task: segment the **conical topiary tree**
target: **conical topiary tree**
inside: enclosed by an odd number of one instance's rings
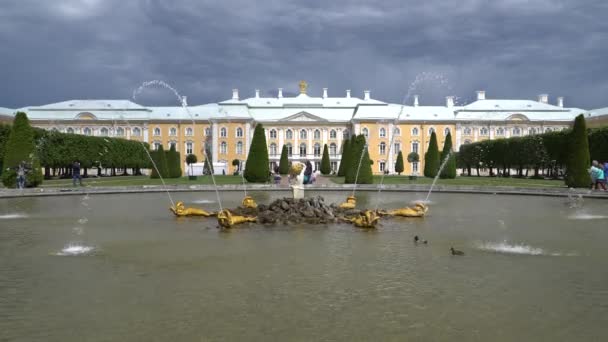
[[[574,122],[574,126],[568,138],[566,162],[566,167],[565,182],[568,187],[589,187],[591,180],[588,170],[590,164],[590,160],[588,136],[584,117],[582,114],[577,116]]]
[[[180,178],[182,175],[181,163],[181,159],[180,154],[176,150],[175,144],[171,144],[170,150],[166,152],[166,157],[168,168],[169,173],[168,178]]]
[[[403,151],[399,151],[398,153],[397,160],[395,166],[395,172],[399,173],[397,174],[400,175],[403,171],[404,173],[404,162],[402,152]]]
[[[30,187],[34,187],[42,183],[43,176],[41,171],[40,166],[36,153],[36,146],[34,138],[34,131],[30,125],[29,121],[26,114],[22,112],[18,112],[15,117],[12,127],[4,148],[4,159],[2,165],[4,171],[2,174],[2,182],[7,187],[15,187],[17,182],[17,169],[20,163],[24,162],[27,169],[26,178],[26,186]]]
[[[158,150],[151,152],[151,155],[155,165],[156,165],[156,169],[152,164],[152,169],[151,178],[168,178],[169,174],[168,165],[166,158],[166,154],[164,151],[163,145],[161,144],[158,149]]]
[[[373,180],[372,177],[372,165],[366,145],[366,141],[365,136],[361,135],[351,138],[350,154],[349,152],[350,165],[346,166],[345,175],[345,184],[354,184],[355,182],[358,184],[371,184]]]
[[[327,175],[331,173],[331,168],[329,155],[327,143],[324,146],[321,164],[320,170],[323,175]]]
[[[269,179],[269,161],[268,152],[264,130],[262,124],[257,124],[255,128],[253,137],[246,164],[246,167],[244,171],[244,177],[248,182],[257,183],[266,183]]]
[[[289,172],[289,170],[288,149],[286,145],[283,145],[280,159],[279,168],[279,173],[282,175],[287,175]]]
[[[419,154],[415,152],[412,152],[408,154],[407,159],[408,163],[412,164],[413,163],[415,162],[418,163],[420,159]],[[413,167],[411,164],[410,167],[412,170],[412,176],[413,174]]]
[[[440,178],[445,179],[452,179],[456,178],[456,161],[455,154],[452,149],[451,133],[448,133],[445,140],[443,149],[442,151],[440,163],[444,162],[446,158],[449,158],[444,167],[441,171]]]
[[[211,175],[214,173],[213,164],[213,155],[211,150],[210,147],[206,147],[212,145],[210,144],[206,144],[206,146],[203,150],[204,154],[203,156],[205,160],[203,168],[203,174],[206,175]]]
[[[349,155],[350,145],[350,140],[346,139],[343,143],[341,155],[341,159],[337,175],[341,177],[345,176],[345,168],[348,163],[348,159],[347,156]]]
[[[437,140],[435,132],[433,130],[430,140],[427,152],[426,151],[425,155],[424,176],[432,178],[436,177],[438,170],[440,166],[440,156],[439,154]]]

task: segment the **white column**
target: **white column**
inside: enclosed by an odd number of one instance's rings
[[[250,122],[246,122],[245,127],[245,156],[248,156],[249,150],[251,143],[252,136],[250,132],[251,130],[251,124]],[[268,141],[268,136],[266,138],[267,140],[265,141]]]
[[[455,136],[455,151],[458,151],[462,143],[462,127],[460,124],[456,124],[455,129],[456,129]]]
[[[359,135],[360,133],[360,123],[356,123],[354,126],[354,130],[353,134]]]
[[[282,149],[284,144],[284,129],[280,128],[278,128],[277,131],[278,136],[278,140],[279,146],[277,146],[278,150],[277,152],[280,153],[282,153]]]
[[[391,145],[391,141],[393,140],[394,130],[395,128],[393,123],[389,123],[388,128],[389,132],[388,133],[388,144],[387,148],[388,158],[388,165],[386,165],[386,169],[390,172],[394,172],[394,162],[393,164],[395,150],[394,149],[394,141]]]
[[[473,139],[474,137],[473,141],[476,142],[478,141],[479,132],[479,128],[480,127],[477,126],[473,127]]]
[[[511,137],[511,128],[513,127],[507,126],[505,124],[505,137],[507,138]]]
[[[329,143],[328,138],[329,132],[327,128],[323,128],[321,131],[322,144],[322,148],[326,143],[328,146],[329,149]]]
[[[308,145],[307,151],[307,155],[311,155],[314,156],[313,143],[313,130],[311,129],[307,129]]]
[[[211,146],[212,152],[212,158],[213,162],[218,162],[219,148],[219,130],[218,123],[213,121],[212,126],[212,148]]]
[[[495,138],[495,129],[492,129],[495,127],[493,127],[489,124],[487,128],[488,128],[489,132],[489,138],[490,140],[494,140]]]
[[[292,155],[299,157],[299,130],[292,128],[291,128],[293,135],[293,144]]]
[[[144,125],[142,129],[143,139],[144,142],[150,143],[149,138],[149,130],[147,125]]]

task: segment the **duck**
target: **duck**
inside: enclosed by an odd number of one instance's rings
[[[457,250],[456,250],[452,247],[450,248],[452,255],[464,256],[464,252]]]
[[[416,235],[414,238],[414,243],[416,243],[416,245],[419,241],[419,237]]]

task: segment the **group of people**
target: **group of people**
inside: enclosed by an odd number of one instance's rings
[[[306,161],[305,163],[303,184],[313,184],[316,179],[313,170],[313,166],[311,162],[310,161]],[[273,179],[275,184],[280,184],[282,178],[279,171],[279,167],[275,166],[272,176]]]
[[[28,165],[25,161],[21,161],[17,167],[13,168],[16,173],[16,180],[17,180],[16,184],[18,189],[24,189],[26,185],[27,175],[32,169],[30,165]],[[82,186],[82,180],[80,172],[81,168],[79,161],[74,161],[72,165],[72,173],[73,185],[76,186],[78,181],[78,185]]]
[[[606,176],[608,176],[608,162],[602,163],[597,162],[599,161],[593,160],[592,165],[589,171],[592,181],[591,185],[591,189],[599,190],[600,186],[604,191],[607,191],[606,184],[607,181]]]

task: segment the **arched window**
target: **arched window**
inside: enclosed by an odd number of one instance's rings
[[[306,139],[307,137],[307,131],[304,129],[303,128],[300,132],[300,139]]]
[[[337,145],[335,143],[331,143],[329,148],[329,152],[331,156],[335,156],[337,153]]]
[[[330,130],[330,139],[335,139],[337,138],[337,134],[336,130],[332,130],[334,129]]]
[[[160,136],[161,134],[161,129],[157,127],[156,127],[153,132],[153,135],[156,136]]]
[[[285,134],[286,135],[286,139],[291,139],[289,140],[293,139],[293,134],[292,130],[288,129]]]
[[[434,133],[435,131],[434,127],[432,127],[428,129],[428,134],[429,136],[432,135],[433,131]]]
[[[192,154],[193,152],[193,142],[189,141],[187,142],[186,143],[186,154]]]
[[[270,155],[275,156],[277,155],[277,145],[275,143],[271,143],[273,144],[270,144]]]
[[[227,143],[225,142],[221,142],[220,145],[220,154],[226,154],[227,152]]]
[[[415,141],[416,142],[412,142],[412,147],[411,152],[418,153],[419,149],[419,142]]]
[[[470,135],[468,136],[472,135],[472,129],[469,127],[465,127],[464,130],[463,134],[466,135]]]
[[[289,142],[287,145],[286,143],[287,149],[288,158],[289,156],[290,158],[293,154],[293,148],[291,144]]]
[[[528,130],[528,134],[531,135],[535,135],[536,133],[536,129],[534,128],[529,128]]]
[[[319,145],[318,143],[314,145],[314,156],[317,157],[321,156],[321,148],[320,143]]]
[[[500,127],[496,130],[497,137],[498,136],[504,136],[505,132],[504,128]]]
[[[379,135],[382,139],[382,137],[386,137],[386,129],[384,128],[380,128],[379,133]]]
[[[270,138],[272,139],[276,139],[277,137],[277,131],[275,129],[271,129],[269,133]]]
[[[83,130],[83,134],[88,136],[92,135],[92,129],[88,127],[85,127]]]
[[[545,129],[545,133],[553,132],[552,131],[552,129],[548,127]]]
[[[227,129],[224,127],[223,126],[220,130],[220,137],[227,137]]]
[[[158,150],[160,148],[161,144],[161,142],[159,141],[155,141],[154,140],[153,145],[154,150]]]
[[[363,128],[362,133],[367,139],[369,136],[369,130],[367,128]]]
[[[169,148],[173,147],[176,151],[177,149],[177,142],[173,140],[174,141],[170,141],[169,144]]]
[[[236,154],[239,155],[243,154],[243,144],[240,140],[238,143],[237,141],[236,148]]]
[[[206,136],[210,136],[211,134],[211,129],[210,127],[206,127],[204,130],[204,135]]]
[[[141,136],[141,129],[137,127],[135,127],[134,129],[133,127],[132,134],[134,136]]]
[[[386,153],[386,145],[383,141],[382,143],[380,143],[379,147],[379,151],[380,155],[385,155]]]
[[[74,133],[74,129],[71,127],[70,126],[67,130],[67,133],[72,134]]]
[[[489,132],[487,128],[486,127],[482,127],[480,130],[480,135],[483,136],[487,136]]]
[[[193,134],[193,129],[191,127],[187,127],[185,130],[185,135],[188,136],[192,136]]]
[[[398,154],[401,150],[401,145],[398,141],[397,143],[394,143],[394,147],[393,152],[394,154]]]
[[[346,129],[344,130],[343,131],[343,139],[348,139],[350,138],[349,133],[350,132]]]
[[[397,127],[395,127],[393,131],[395,136],[400,136],[401,134],[401,130]]]
[[[418,136],[419,134],[419,129],[416,127],[415,126],[412,130],[412,136]]]
[[[239,128],[236,129],[236,137],[243,137],[243,129],[239,127]]]
[[[170,128],[170,132],[169,135],[172,136],[176,136],[177,134],[177,129],[175,127],[171,127],[173,128]]]
[[[306,145],[307,144],[304,143],[300,144],[299,149],[299,153],[300,157],[306,157]]]
[[[100,134],[102,136],[108,136],[109,134],[109,130],[107,128],[103,127],[102,129],[101,127]]]
[[[120,127],[119,126],[116,130],[116,135],[119,136],[124,136],[125,134],[124,128]]]
[[[466,144],[470,144],[471,142],[471,140],[467,139],[464,141],[465,146]]]
[[[521,129],[518,127],[514,127],[512,131],[512,134],[515,136],[520,136],[521,134]]]
[[[450,134],[450,128],[448,127],[447,126],[444,130],[444,136],[448,136],[446,135]]]
[[[316,129],[315,130],[313,135],[313,139],[318,140],[321,138],[321,134],[320,130]]]

